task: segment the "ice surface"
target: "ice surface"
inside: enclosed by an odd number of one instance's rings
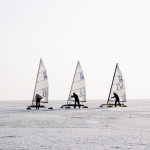
[[[107,101],[97,100],[91,100],[86,103],[90,108],[85,109],[62,109],[59,107],[67,101],[48,101],[51,103],[47,105],[54,107],[53,110],[44,109],[36,110],[34,109],[30,110],[26,110],[26,108],[32,101],[0,101],[0,149],[38,149],[61,150],[126,150],[146,150],[150,149],[150,100],[130,100],[126,103],[128,107],[107,108],[107,107],[100,108],[99,105]]]

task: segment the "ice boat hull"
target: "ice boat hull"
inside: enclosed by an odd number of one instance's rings
[[[68,108],[75,107],[75,104],[66,104],[64,105],[63,105],[59,108]],[[88,108],[88,107],[82,104],[80,104],[80,107],[84,108]],[[76,108],[78,108],[78,105],[76,105]]]
[[[98,107],[115,107],[115,105],[116,104],[102,104]],[[116,106],[125,107],[128,107],[126,105],[122,104],[121,105],[121,106],[118,104]]]

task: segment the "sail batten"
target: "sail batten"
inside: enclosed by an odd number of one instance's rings
[[[120,102],[126,102],[126,92],[124,80],[121,72],[118,65],[117,63],[115,70],[113,78],[111,87],[107,103],[114,103],[115,101],[115,99],[110,98],[114,96],[113,92],[114,93],[115,92],[119,97],[120,98]]]
[[[48,103],[49,87],[48,83],[48,79],[46,69],[43,63],[42,59],[41,58],[38,71],[37,76],[35,87],[34,93],[33,95],[33,99],[32,103],[35,102],[36,102],[36,94],[38,94],[42,96],[42,98],[40,102],[43,103]]]
[[[74,92],[75,93],[78,95],[80,102],[86,102],[86,89],[85,80],[82,68],[81,67],[80,62],[78,61],[75,71],[71,87],[67,103],[69,103],[70,100],[70,102],[75,100],[73,99],[75,98],[71,98],[71,94],[72,96]]]

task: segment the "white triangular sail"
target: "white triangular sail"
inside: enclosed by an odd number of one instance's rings
[[[78,95],[80,102],[86,102],[86,89],[85,80],[82,68],[81,67],[80,62],[78,61],[75,72],[72,84],[69,95],[68,99],[68,103],[70,101],[74,101],[74,98],[71,98],[71,94],[72,96],[74,92],[75,93]]]
[[[48,97],[49,91],[48,93],[49,88],[48,81],[47,73],[44,65],[42,60],[41,58],[38,71],[37,76],[36,85],[35,83],[35,88],[33,96],[33,100],[32,103],[35,102],[36,102],[36,94],[38,94],[42,96],[42,98],[40,102],[43,103],[48,103]]]
[[[117,63],[116,67],[113,79],[112,84],[109,95],[108,99],[108,103],[115,102],[115,100],[116,99],[110,98],[114,96],[113,92],[114,94],[114,92],[119,96],[120,100],[120,102],[126,102],[126,93],[124,80],[121,72]]]

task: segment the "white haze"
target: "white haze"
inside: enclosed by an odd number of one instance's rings
[[[103,1],[99,0],[93,0],[89,1],[81,0],[72,1],[68,0],[57,0],[53,1],[45,0],[31,0],[33,1],[25,0],[20,1],[18,0],[0,0],[0,7],[0,66],[1,70],[0,79],[0,100],[21,100],[19,99],[27,100],[32,99],[39,62],[41,57],[48,72],[49,82],[49,91],[50,95],[48,99],[52,100],[67,99],[76,65],[76,64],[79,59],[84,72],[87,89],[87,99],[107,99],[114,71],[116,63],[119,63],[120,70],[122,71],[127,92],[127,99],[138,98],[149,98],[150,96],[149,88],[150,80],[150,43],[150,22],[149,18],[150,10],[150,2],[147,0],[128,0],[124,1],[116,0],[107,0]]]

